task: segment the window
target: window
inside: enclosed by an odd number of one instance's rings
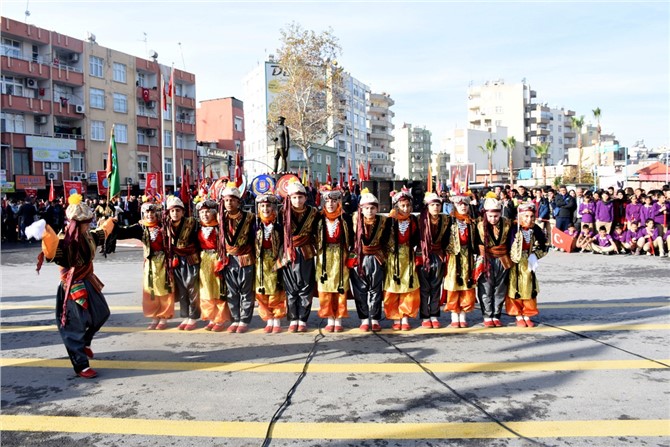
[[[125,83],[126,83],[126,66],[123,64],[114,62],[113,67],[113,80],[118,82]]]
[[[148,137],[147,139],[147,137],[144,129],[138,129],[137,132],[137,143],[138,145],[142,144],[141,145],[147,144]]]
[[[331,157],[330,155],[326,155],[326,165],[330,166],[331,164]]]
[[[243,119],[240,117],[235,117],[234,122],[234,130],[237,131],[242,132],[243,130]]]
[[[83,153],[75,151],[71,151],[70,172],[85,172]]]
[[[240,151],[241,149],[241,141],[239,140],[235,140],[235,145],[236,151]]]
[[[21,46],[20,42],[11,39],[3,38],[2,41],[2,55],[17,58],[21,57]]]
[[[180,133],[177,133],[176,138],[176,147],[179,148],[183,148],[185,147],[184,142],[184,135]]]
[[[128,134],[127,125],[123,124],[115,124],[114,131],[115,137],[115,141],[118,143],[128,143]]]
[[[103,59],[95,56],[90,56],[89,61],[89,67],[90,75],[101,78],[103,77]]]
[[[179,83],[175,83],[174,88],[174,92],[175,96],[185,96],[185,87],[183,84]]]
[[[123,113],[127,113],[128,109],[127,102],[127,96],[119,93],[115,93],[113,94],[114,104],[114,111],[117,112]]]
[[[23,85],[20,80],[10,76],[4,76],[4,75],[0,77],[1,93],[4,94],[19,96],[23,96],[24,89]]]
[[[25,126],[24,115],[3,112],[0,114],[2,123],[2,132],[21,133],[25,133]]]
[[[91,121],[91,140],[98,141],[105,141],[105,125],[103,121]]]
[[[146,155],[138,155],[138,173],[145,173],[149,172],[149,167],[148,156]]]
[[[105,94],[104,90],[97,89],[91,88],[90,91],[90,108],[105,109]]]
[[[44,171],[57,172],[61,172],[61,163],[57,162],[45,162],[44,161],[43,166]]]
[[[317,158],[317,164],[321,164],[322,162],[322,155],[319,153],[316,158]]]
[[[164,130],[164,146],[167,147],[172,147],[172,132],[169,130]]]
[[[167,110],[163,109],[163,119],[166,120],[171,120],[172,116],[172,104],[167,104]]]
[[[137,78],[136,85],[140,87],[147,87],[146,75],[142,72],[137,72]]]
[[[558,127],[558,131],[561,132],[563,131],[563,129],[562,125],[559,125]]]
[[[495,126],[498,127],[502,126],[502,121],[500,120],[495,120]]]
[[[498,114],[502,114],[503,112],[503,107],[501,106],[496,106],[495,109],[495,113]]]
[[[31,173],[30,153],[28,149],[14,149],[13,154],[14,169],[13,170],[14,174],[19,175],[30,175]]]
[[[167,175],[165,176],[169,175],[171,176],[173,172],[172,167],[172,160],[173,159],[165,157],[164,173]]]
[[[322,181],[322,174],[321,172],[317,172],[316,175],[317,179],[319,182],[320,184]]]

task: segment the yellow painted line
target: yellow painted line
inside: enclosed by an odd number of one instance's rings
[[[121,435],[264,439],[268,424],[263,422],[202,421],[77,417],[51,416],[0,415],[0,425],[4,431],[78,433],[112,434]],[[279,422],[273,428],[272,437],[276,439],[310,440],[315,439],[474,439],[517,438],[514,434],[494,422],[464,422],[408,423],[299,423]],[[670,419],[654,420],[595,420],[573,421],[514,421],[505,423],[508,427],[524,436],[532,438],[585,437],[670,437]]]
[[[557,371],[664,369],[668,368],[651,360],[576,360],[574,361],[513,362],[471,362],[441,363],[422,363],[435,373],[517,372]],[[303,369],[304,363],[201,362],[176,362],[97,360],[91,360],[91,367],[102,369],[172,371],[235,372],[270,373],[300,373]],[[376,373],[396,373],[403,374],[424,372],[419,366],[413,363],[312,363],[308,367],[308,372],[329,374],[344,373],[359,373],[363,374]],[[2,357],[0,361],[0,367],[26,367],[71,368],[71,363],[65,359],[23,358],[12,358]],[[660,359],[659,362],[670,364],[670,359]]]
[[[540,303],[540,310],[545,309],[571,309],[569,308],[582,309],[623,308],[665,307],[670,306],[670,301],[665,302],[657,302],[603,303],[564,303],[544,304]],[[51,305],[10,304],[4,303],[0,305],[0,311],[11,310],[53,310],[55,306]],[[110,311],[133,311],[142,312],[142,306],[110,306]],[[356,310],[352,301],[348,307],[349,310]],[[319,311],[314,308],[313,313]],[[176,311],[180,307],[176,305]]]
[[[420,334],[439,335],[488,334],[526,334],[563,332],[558,328],[540,325],[534,328],[508,326],[497,328],[486,328],[477,323],[477,326],[456,329],[448,327],[437,329],[429,329],[417,327],[409,331],[394,331],[390,329],[384,329],[380,334],[387,335],[415,335]],[[670,324],[654,323],[642,323],[640,324],[608,324],[574,325],[560,326],[563,328],[575,332],[622,331],[643,331],[670,330]],[[198,334],[208,333],[213,337],[229,336],[241,337],[237,334],[208,332],[204,330],[204,323],[200,324],[200,329],[192,331],[179,331],[176,327],[176,323],[172,323],[172,327],[166,330],[160,331],[147,330],[146,327],[124,327],[104,326],[100,332],[107,333],[134,333],[143,332],[153,334],[171,333]],[[10,325],[5,325],[0,328],[0,333],[57,331],[57,327],[53,325],[18,326]],[[356,328],[351,328],[342,333],[323,333],[330,337],[345,337],[352,334],[356,335],[371,334],[363,332]],[[267,335],[260,328],[251,330],[247,334],[266,335],[273,338],[292,335],[286,331],[280,335],[275,334]],[[316,333],[318,329],[313,327],[307,331],[307,335]],[[303,336],[303,334],[296,334],[296,336]]]

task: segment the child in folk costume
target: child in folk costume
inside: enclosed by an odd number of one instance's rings
[[[194,330],[197,326],[197,321],[200,317],[199,288],[199,266],[200,262],[197,226],[197,221],[192,217],[184,217],[184,204],[178,197],[169,196],[167,200],[167,208],[168,216],[165,224],[167,239],[167,256],[172,275],[175,298],[180,304],[180,315],[184,319],[178,327],[179,330]]]
[[[477,241],[479,257],[477,265],[475,272],[479,300],[484,320],[484,327],[502,327],[501,319],[502,309],[507,292],[509,270],[512,264],[509,252],[509,245],[511,233],[511,221],[501,216],[502,203],[494,196],[487,195],[484,202],[484,215],[482,220],[477,223]]]
[[[230,182],[220,194],[223,199],[221,205],[221,218],[219,224],[219,235],[223,249],[222,260],[224,265],[223,270],[223,276],[227,290],[227,300],[233,323],[226,329],[230,333],[246,333],[253,316],[254,303],[255,259],[255,217],[253,213],[241,210],[241,193],[234,183]]]
[[[451,231],[450,227],[451,221],[449,216],[441,213],[442,200],[436,193],[427,193],[424,198],[425,208],[419,218],[420,235],[421,259],[419,263],[418,274],[420,285],[420,316],[423,328],[441,328],[438,318],[440,315],[440,304],[443,288],[444,273],[446,269],[446,249]]]
[[[509,315],[516,317],[516,325],[520,327],[534,327],[535,323],[529,318],[538,314],[537,303],[537,297],[539,293],[539,287],[535,271],[538,265],[538,260],[547,254],[546,238],[543,232],[535,223],[535,214],[534,203],[522,203],[518,209],[518,225],[512,228],[510,254],[513,264],[510,270],[508,292],[506,300],[506,310]]]
[[[199,291],[201,318],[208,322],[205,331],[222,332],[226,321],[230,321],[231,317],[226,298],[225,283],[220,276],[224,265],[221,259],[222,250],[218,226],[217,211],[218,205],[215,201],[209,199],[197,202],[196,209],[200,223],[198,231],[198,237],[200,249]]]
[[[476,247],[475,240],[476,227],[475,221],[469,216],[470,198],[462,195],[451,197],[455,207],[451,215],[451,232],[447,252],[449,256],[447,267],[447,273],[444,284],[444,288],[447,292],[447,302],[444,310],[451,312],[451,327],[467,327],[466,314],[474,310],[476,300],[474,274],[474,255]]]
[[[174,317],[174,296],[169,279],[167,259],[165,255],[166,245],[166,234],[158,216],[159,205],[147,202],[142,204],[141,209],[142,221],[129,226],[116,226],[117,239],[137,239],[142,242],[144,254],[143,281],[143,289],[142,304],[144,316],[152,319],[147,329],[152,330],[156,329],[163,330],[167,328],[167,321]]]
[[[99,222],[98,227],[95,231],[89,231],[89,226],[94,216],[92,211],[79,194],[72,194],[68,200],[69,205],[65,213],[69,221],[62,235],[58,236],[44,220],[38,221],[26,228],[26,238],[42,239],[42,251],[38,257],[37,269],[38,273],[44,260],[55,263],[61,267],[60,272],[61,281],[57,290],[56,311],[57,326],[77,376],[89,379],[97,376],[97,372],[89,367],[89,358],[93,358],[91,347],[92,339],[109,317],[110,311],[102,292],[103,284],[93,272],[93,263],[96,247],[103,245],[107,236],[111,233],[114,225],[111,219]]]
[[[342,205],[342,190],[334,190],[328,185],[324,185],[321,190],[323,208],[321,216],[318,220],[316,230],[316,271],[317,287],[320,307],[318,312],[319,318],[328,318],[328,323],[324,329],[328,332],[343,332],[342,319],[348,318],[347,303],[347,292],[349,288],[349,270],[346,263],[353,248],[354,235],[351,217],[343,212]]]
[[[286,315],[286,294],[283,288],[281,276],[277,268],[277,263],[282,258],[283,240],[283,228],[278,219],[277,212],[278,198],[272,193],[257,195],[256,201],[258,208],[258,221],[255,244],[257,262],[256,266],[255,287],[256,298],[260,317],[266,322],[265,333],[282,333],[281,321]]]
[[[382,304],[386,257],[386,243],[389,239],[391,219],[384,216],[378,215],[379,203],[377,198],[366,188],[361,191],[358,211],[354,218],[355,240],[354,244],[356,257],[347,264],[350,269],[350,282],[356,305],[358,317],[361,319],[360,330],[366,332],[371,330],[374,332],[381,331]]]
[[[306,190],[297,178],[290,181],[287,186],[287,194],[284,206],[284,241],[283,278],[288,304],[288,313],[290,321],[289,332],[307,332],[307,321],[311,311],[313,293],[315,282],[315,265],[313,259],[315,255],[315,232],[319,214],[316,208],[306,205]]]
[[[384,284],[384,309],[386,317],[393,320],[392,330],[410,330],[409,318],[416,318],[418,314],[421,300],[419,287],[420,283],[416,274],[415,255],[415,250],[419,243],[420,236],[419,231],[418,219],[411,214],[412,208],[412,198],[408,190],[404,188],[399,192],[392,192],[391,195],[394,208],[389,215],[391,219],[391,230],[388,242],[388,252],[387,273]]]

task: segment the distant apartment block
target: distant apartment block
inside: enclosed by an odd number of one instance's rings
[[[394,148],[395,152],[393,155],[395,170],[395,179],[400,180],[427,180],[428,172],[428,167],[432,161],[431,156],[431,132],[424,127],[413,127],[408,123],[404,123],[402,127],[397,128],[393,131],[394,139]]]
[[[394,166],[391,158],[394,152],[392,145],[394,138],[392,134],[394,127],[391,118],[395,115],[390,109],[395,103],[388,94],[369,93],[368,102],[368,116],[370,132],[370,136],[369,157],[371,168],[370,176],[372,180],[393,180],[394,176]]]
[[[232,175],[237,153],[240,155],[240,159],[244,159],[245,121],[244,114],[244,106],[242,101],[233,97],[200,101],[200,107],[196,110],[197,124],[197,140],[199,144],[198,150],[201,163],[198,169],[204,168],[206,176],[211,171],[215,178]]]

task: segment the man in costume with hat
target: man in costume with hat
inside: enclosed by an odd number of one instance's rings
[[[485,196],[483,207],[484,211],[483,219],[477,223],[477,244],[479,257],[476,264],[475,271],[479,301],[484,320],[484,327],[502,327],[501,314],[507,291],[509,270],[512,264],[509,254],[509,245],[511,233],[511,221],[502,216],[502,203],[492,191]]]
[[[421,255],[418,262],[419,266],[418,271],[421,301],[420,308],[420,316],[423,328],[441,328],[438,318],[440,315],[440,302],[442,295],[444,274],[446,270],[446,248],[449,240],[450,230],[450,216],[441,213],[442,205],[442,199],[436,194],[431,192],[424,196],[425,208],[422,212],[419,219]]]
[[[42,251],[38,257],[37,269],[38,274],[45,259],[60,266],[61,281],[57,290],[56,312],[57,326],[76,374],[81,377],[89,379],[97,376],[97,372],[89,367],[89,359],[95,355],[91,348],[92,339],[109,317],[110,311],[102,292],[103,284],[93,272],[93,263],[96,247],[103,245],[107,236],[111,234],[114,224],[111,219],[100,221],[97,229],[89,232],[89,226],[94,217],[94,213],[88,205],[82,201],[82,195],[74,194],[69,197],[65,215],[69,221],[63,233],[59,235],[42,219],[26,228],[26,237],[42,240]]]
[[[384,284],[384,309],[386,317],[393,320],[392,330],[410,330],[409,318],[417,318],[420,306],[420,284],[416,272],[415,249],[419,246],[420,238],[418,219],[411,213],[413,208],[411,195],[407,189],[403,188],[400,192],[392,192],[391,195],[394,208],[389,215],[391,219],[390,228],[391,226],[390,236],[387,242],[388,254],[387,272]]]
[[[283,287],[282,278],[278,270],[283,252],[283,226],[279,223],[277,209],[279,200],[271,190],[256,197],[256,201],[258,208],[258,218],[255,243],[256,255],[255,293],[260,317],[266,322],[265,333],[282,333],[281,321],[286,315],[286,294]]]
[[[311,311],[313,290],[315,282],[315,265],[313,259],[316,253],[315,244],[315,234],[319,213],[316,208],[306,205],[306,189],[296,177],[287,184],[287,195],[285,200],[283,213],[284,221],[284,242],[283,279],[288,301],[288,313],[290,321],[289,332],[307,332],[307,321]]]
[[[233,322],[228,328],[228,332],[245,333],[253,316],[254,301],[255,237],[255,217],[253,213],[241,210],[241,192],[233,182],[229,182],[225,189],[221,192],[222,202],[220,229],[220,234],[223,240],[223,275],[226,284],[228,304]]]
[[[333,190],[330,185],[324,185],[321,190],[323,208],[322,213],[317,223],[316,238],[316,277],[320,308],[318,314],[320,318],[328,318],[328,323],[324,329],[328,332],[343,332],[342,319],[348,317],[347,304],[347,292],[349,288],[349,270],[346,265],[349,255],[353,250],[353,224],[350,216],[342,212],[342,190]]]
[[[469,214],[470,198],[461,194],[451,197],[454,208],[451,214],[451,232],[447,249],[449,256],[447,267],[447,272],[443,288],[447,291],[447,302],[444,310],[451,312],[451,327],[468,327],[465,315],[474,309],[476,299],[475,292],[475,282],[473,278],[474,269],[475,237],[475,222]]]
[[[389,239],[391,220],[378,214],[379,203],[377,198],[366,188],[361,191],[361,195],[358,212],[354,217],[355,242],[354,242],[355,258],[349,260],[347,266],[351,268],[350,273],[350,282],[356,305],[358,317],[361,319],[360,330],[366,332],[371,330],[375,332],[381,331],[380,321],[382,316],[383,286],[384,282],[386,257],[386,244]]]
[[[118,239],[139,239],[143,245],[144,264],[143,269],[143,287],[142,304],[144,316],[150,318],[151,322],[147,329],[152,330],[156,329],[161,330],[167,329],[167,321],[174,317],[174,296],[168,273],[168,266],[165,255],[166,247],[166,234],[158,217],[159,205],[145,201],[141,207],[142,221],[129,226],[116,226],[115,231]]]
[[[540,292],[536,274],[539,260],[547,254],[547,242],[543,231],[535,223],[535,206],[533,202],[526,202],[518,205],[518,225],[512,228],[510,239],[511,243],[510,256],[513,263],[509,275],[509,286],[505,302],[507,314],[516,317],[516,325],[520,327],[534,327],[535,323],[529,318],[538,314],[537,303],[537,296]]]
[[[218,204],[212,199],[199,200],[195,208],[199,219],[198,237],[200,252],[199,285],[199,295],[202,320],[208,321],[205,331],[222,332],[226,322],[231,320],[231,316],[226,298],[225,283],[221,277],[223,268],[221,241],[219,235],[219,223],[217,217]]]
[[[175,300],[179,300],[180,306],[180,315],[184,319],[178,327],[179,330],[194,330],[197,326],[197,321],[200,317],[199,288],[199,266],[200,262],[197,223],[196,218],[184,216],[184,205],[180,198],[172,195],[167,198],[167,216],[165,225],[167,238],[167,256],[171,271],[175,296]]]

